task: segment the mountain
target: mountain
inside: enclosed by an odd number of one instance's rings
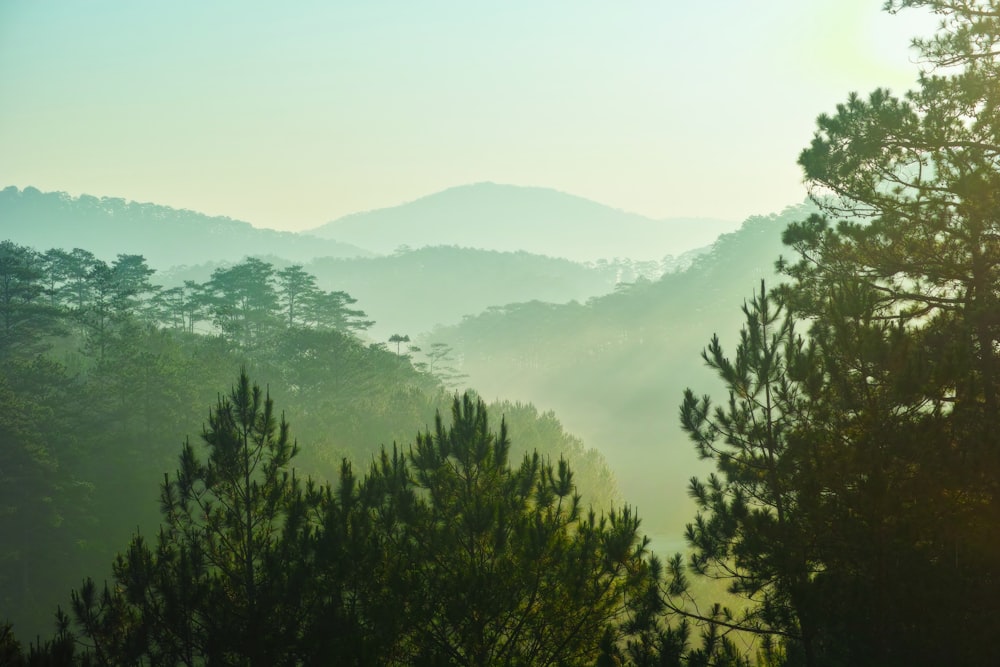
[[[690,387],[698,394],[718,394],[722,384],[707,370],[699,354],[716,332],[727,352],[735,347],[742,321],[741,306],[766,279],[768,287],[777,283],[773,262],[782,254],[791,254],[781,243],[781,233],[790,222],[804,219],[813,209],[797,205],[778,215],[750,217],[738,231],[723,235],[686,270],[668,273],[654,281],[645,280],[620,285],[614,292],[580,303],[558,305],[533,301],[493,309],[434,332],[433,340],[450,345],[470,383],[485,396],[515,396],[556,413],[569,430],[603,453],[615,471],[627,501],[636,505],[648,531],[678,542],[685,524],[694,518],[693,506],[686,494],[688,477],[703,469],[690,442],[680,429],[677,415],[684,388]]]
[[[159,269],[182,264],[195,264],[211,261],[235,261],[250,255],[273,254],[298,263],[322,256],[347,257],[371,255],[368,251],[344,243],[285,232],[256,228],[245,222],[152,204],[83,195],[75,198],[60,192],[43,193],[34,188],[7,187],[0,192],[0,238],[36,248],[86,248],[103,260],[113,259],[119,253],[144,255],[151,266]]]
[[[580,261],[626,257],[636,260],[656,260],[709,244],[721,234],[737,227],[736,223],[712,219],[681,219],[655,220],[550,189],[497,184],[488,182],[456,187],[398,206],[347,215],[308,232],[316,236],[354,244],[382,253],[390,253],[401,246],[419,247],[441,245],[455,245],[503,251],[523,251]]]
[[[689,265],[704,248],[664,262],[637,262],[618,260],[585,265],[568,260],[520,252],[502,252],[452,246],[435,246],[397,252],[387,256],[353,258],[319,258],[303,263],[305,270],[316,277],[317,286],[327,291],[346,291],[357,300],[356,308],[362,309],[375,324],[367,333],[374,341],[384,341],[394,333],[415,335],[441,325],[457,324],[463,318],[503,304],[534,300],[556,303],[583,301],[613,291],[618,284],[644,278],[655,279],[665,272]],[[204,283],[222,263],[187,265],[158,273],[158,279],[167,287],[180,286],[186,279]],[[291,264],[286,260],[268,255],[263,258],[279,269]]]

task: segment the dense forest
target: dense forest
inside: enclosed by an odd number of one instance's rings
[[[136,527],[155,535],[157,523],[156,486],[164,471],[174,469],[177,450],[188,434],[197,434],[218,394],[232,384],[235,370],[244,365],[281,402],[299,437],[311,443],[295,463],[299,470],[318,479],[335,479],[344,458],[364,464],[382,443],[407,442],[418,428],[433,422],[434,412],[449,405],[449,393],[438,377],[445,371],[381,344],[364,343],[355,335],[370,324],[349,294],[316,289],[314,277],[295,265],[279,271],[255,258],[214,272],[209,281],[164,290],[152,282],[153,274],[141,256],[121,255],[109,265],[83,249],[38,251],[8,242],[0,242],[0,348],[5,411],[2,423],[3,534],[17,537],[5,541],[0,593],[6,613],[31,635],[48,633],[52,609],[85,574],[103,572]],[[525,404],[504,402],[489,406],[519,433],[515,454],[537,450],[549,458],[569,460],[594,506],[609,507],[617,497],[614,480],[601,456],[564,432],[556,417]]]
[[[360,341],[371,321],[347,291],[325,291],[299,264],[279,268],[257,257],[214,270],[208,280],[157,290],[142,256],[124,253],[109,265],[80,249],[39,251],[8,241],[0,244],[0,420],[3,535],[2,603],[15,621],[0,628],[0,660],[13,665],[141,665],[274,664],[806,666],[1000,665],[1000,301],[1000,115],[1000,10],[994,1],[889,0],[888,10],[929,6],[943,20],[936,36],[915,42],[927,69],[902,98],[884,90],[857,95],[818,119],[813,142],[799,155],[812,203],[748,223],[686,269],[582,304],[517,304],[485,313],[451,330],[463,358],[506,373],[573,372],[569,359],[597,359],[570,380],[585,386],[595,365],[602,368],[609,396],[650,368],[646,344],[663,336],[657,306],[694,324],[720,306],[698,291],[716,273],[747,279],[732,331],[700,331],[702,375],[684,377],[684,391],[642,398],[673,413],[702,467],[684,471],[692,508],[684,533],[686,553],[658,557],[642,531],[642,511],[622,502],[601,456],[564,432],[553,414],[522,404],[486,404],[475,394],[447,390],[462,370],[447,339],[403,349],[410,336],[394,335],[391,346]],[[765,267],[752,255],[742,267],[726,258],[740,234],[759,234],[761,245],[784,243]],[[48,611],[55,631],[24,634],[20,618]],[[650,465],[647,474],[668,481],[669,474]]]

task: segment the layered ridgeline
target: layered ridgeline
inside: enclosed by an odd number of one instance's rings
[[[688,438],[681,433],[676,415],[685,386],[715,387],[699,355],[715,332],[725,343],[732,342],[741,325],[740,307],[763,278],[771,285],[776,281],[774,262],[784,251],[780,234],[789,223],[807,217],[812,208],[801,206],[787,209],[782,214],[749,218],[738,231],[722,236],[686,270],[669,273],[654,281],[642,280],[621,286],[613,293],[581,303],[558,305],[535,300],[493,309],[427,336],[421,343],[439,342],[451,346],[470,382],[487,396],[515,395],[554,410],[567,425],[608,458],[629,501],[637,504],[648,531],[665,535],[672,545],[679,546],[685,523],[691,520],[692,507],[684,489],[692,472],[702,469]]]
[[[319,290],[305,270],[280,271],[262,260],[250,259],[212,273],[209,279],[176,289],[160,289],[154,272],[139,255],[121,255],[109,264],[82,250],[41,252],[4,240],[0,247],[0,445],[0,611],[20,637],[50,636],[55,605],[67,605],[69,592],[87,574],[103,579],[115,554],[135,531],[154,537],[160,522],[157,484],[177,467],[177,451],[188,435],[194,442],[206,419],[206,411],[244,366],[285,410],[303,452],[296,460],[297,475],[335,480],[345,457],[364,469],[381,444],[411,443],[417,431],[433,424],[435,411],[450,404],[452,395],[438,377],[440,368],[379,344],[368,344],[357,337],[369,321],[348,293]],[[617,495],[612,475],[601,456],[564,431],[553,413],[541,412],[528,403],[496,402],[488,408],[498,421],[505,417],[514,443],[513,460],[534,449],[554,461],[567,458],[586,501],[607,507]]]
[[[567,260],[522,252],[504,252],[452,246],[434,246],[400,251],[391,255],[361,258],[318,258],[304,264],[304,269],[316,277],[317,285],[323,289],[347,291],[365,305],[365,310],[374,323],[366,334],[374,341],[384,341],[395,332],[412,336],[432,329],[436,326],[458,324],[463,317],[505,304],[536,300],[552,303],[580,302],[613,291],[616,285],[642,278],[655,279],[664,272],[689,265],[704,249],[695,250],[662,261],[636,262],[622,258],[585,265]],[[168,286],[182,285],[185,280],[206,281],[213,271],[229,263],[208,263],[196,266],[175,267],[161,274],[163,283]],[[292,264],[285,259],[267,257],[277,267],[284,268]]]
[[[338,241],[307,238],[293,233],[257,228],[246,222],[148,203],[140,203],[117,198],[82,195],[75,198],[61,192],[42,192],[32,187],[24,188],[8,187],[0,191],[0,239],[8,239],[20,244],[43,249],[55,244],[66,249],[83,248],[108,261],[119,253],[143,255],[150,265],[161,270],[175,265],[239,260],[246,256],[277,255],[290,261],[301,262],[317,257],[350,257],[370,255],[370,251]]]
[[[360,300],[376,323],[369,333],[372,340],[383,340],[397,332],[412,336],[440,324],[455,324],[465,315],[478,313],[490,307],[535,299],[553,303],[579,301],[610,292],[616,284],[642,277],[652,278],[689,264],[704,248],[686,249],[692,243],[708,244],[720,228],[709,220],[640,248],[654,259],[637,260],[635,255],[611,256],[618,252],[611,240],[619,236],[642,242],[645,236],[629,236],[630,224],[652,229],[658,224],[581,199],[549,190],[482,185],[454,189],[402,206],[357,216],[347,227],[352,228],[364,221],[364,230],[379,255],[340,241],[252,227],[249,223],[161,206],[84,195],[76,198],[60,193],[10,187],[0,191],[0,237],[31,247],[46,248],[56,242],[65,249],[84,248],[108,263],[120,253],[142,255],[167,287],[180,286],[185,280],[206,281],[214,270],[230,266],[248,256],[261,257],[281,269],[299,263],[316,277],[318,285],[327,290],[348,292]],[[562,259],[562,241],[568,249],[585,236],[606,250],[609,258],[583,263]],[[441,216],[430,215],[427,202],[438,202]]]
[[[310,231],[316,236],[351,243],[382,253],[390,253],[400,246],[455,245],[506,251],[522,251],[583,262],[620,257],[636,260],[660,260],[666,255],[675,255],[710,244],[721,234],[733,230],[737,223],[714,219],[684,218],[657,220],[612,208],[593,201],[549,189],[487,183],[478,183],[448,189],[399,206],[345,216]]]

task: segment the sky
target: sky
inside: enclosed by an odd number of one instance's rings
[[[258,226],[293,231],[308,229],[349,213],[396,205],[454,186],[483,181],[552,188],[651,217],[706,217],[740,221],[751,215],[776,212],[806,197],[796,158],[812,137],[817,114],[831,111],[853,91],[866,93],[881,85],[899,93],[913,86],[919,69],[908,41],[935,25],[931,17],[911,11],[893,17],[880,11],[881,0],[657,0],[357,1],[108,1],[0,0],[0,185],[118,197],[237,218]]]

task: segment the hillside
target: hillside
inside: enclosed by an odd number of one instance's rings
[[[305,269],[316,277],[317,285],[324,290],[349,292],[375,324],[368,333],[373,340],[382,341],[394,333],[413,335],[430,330],[436,326],[457,324],[462,318],[500,305],[536,299],[551,303],[583,302],[590,298],[610,292],[621,282],[630,282],[641,276],[656,278],[664,272],[689,265],[706,248],[690,252],[666,262],[634,262],[623,260],[585,265],[567,260],[519,252],[502,252],[452,246],[436,246],[398,252],[388,256],[345,258],[318,258],[305,263]],[[205,281],[222,263],[215,262],[196,266],[185,266],[158,273],[158,279],[168,286],[179,286],[186,280]],[[288,260],[268,255],[265,259],[280,267],[288,265]]]
[[[160,269],[181,264],[195,264],[211,261],[235,261],[249,255],[274,254],[294,262],[304,262],[316,257],[349,257],[371,255],[368,251],[344,243],[254,227],[245,222],[152,204],[127,201],[123,199],[84,195],[74,198],[62,192],[44,193],[30,186],[20,191],[15,186],[0,190],[0,237],[31,247],[47,248],[55,245],[70,249],[74,247],[86,248],[102,259],[111,260],[119,253],[144,255],[151,266]]]
[[[433,424],[437,409],[447,414],[452,395],[428,366],[418,366],[410,356],[364,342],[332,319],[289,322],[282,304],[266,296],[275,291],[244,271],[217,285],[203,285],[167,298],[136,264],[120,263],[71,275],[33,249],[5,241],[0,244],[0,282],[9,298],[0,302],[0,320],[19,323],[0,331],[0,520],[0,625],[10,619],[25,637],[48,634],[56,605],[68,603],[68,591],[88,574],[103,579],[116,551],[124,548],[132,534],[156,535],[159,522],[158,488],[164,473],[175,470],[184,438],[198,446],[208,407],[216,404],[242,368],[248,370],[279,406],[302,450],[294,465],[300,475],[322,481],[336,479],[345,457],[363,471],[382,445],[407,447],[418,432]],[[586,501],[608,508],[616,498],[615,481],[602,456],[565,431],[555,415],[525,402],[497,401],[488,409],[510,427],[513,461],[534,450],[552,460],[570,460]],[[208,335],[193,332],[195,322],[214,317],[200,308],[199,302],[233,314]],[[250,292],[262,296],[243,314],[228,305]],[[113,284],[120,298],[107,299],[106,285]]]
[[[399,206],[348,215],[309,232],[319,237],[355,244],[380,253],[390,253],[401,246],[418,247],[440,245],[455,245],[503,251],[521,251],[581,261],[626,257],[636,260],[656,260],[710,244],[720,234],[734,229],[737,224],[713,219],[683,219],[655,220],[550,189],[486,183],[478,183],[451,188]]]
[[[690,386],[698,393],[714,393],[719,387],[698,356],[715,332],[726,347],[737,340],[741,319],[740,306],[764,278],[771,284],[776,278],[772,265],[784,250],[779,237],[788,223],[807,216],[807,208],[799,205],[777,215],[749,218],[738,231],[722,236],[707,253],[697,258],[688,270],[663,275],[662,279],[621,286],[613,293],[586,302],[557,305],[535,301],[496,308],[434,333],[434,340],[448,343],[462,359],[471,384],[488,396],[517,396],[557,413],[570,430],[604,453],[618,476],[628,501],[636,503],[649,531],[676,541],[693,512],[685,492],[687,478],[700,469],[694,451],[678,427],[677,412],[684,387]]]
[[[625,266],[608,264],[589,267],[566,260],[520,252],[501,252],[449,246],[423,248],[386,257],[349,259],[320,258],[305,267],[316,276],[319,284],[348,291],[376,323],[371,332],[378,340],[396,332],[413,334],[430,330],[437,325],[457,324],[464,316],[479,313],[493,306],[539,298],[554,303],[581,301],[611,291]]]

